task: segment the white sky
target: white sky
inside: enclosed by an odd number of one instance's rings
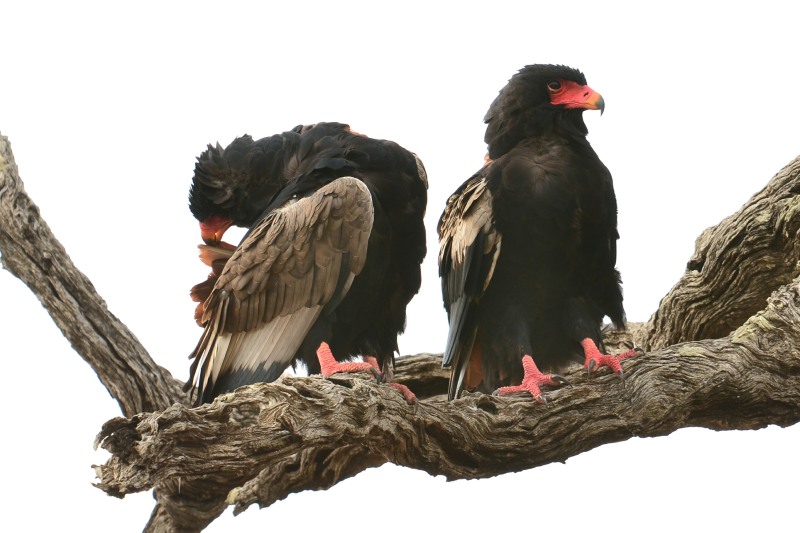
[[[682,273],[699,232],[735,211],[800,151],[800,122],[797,24],[800,9],[789,2],[759,2],[747,10],[738,2],[670,2],[666,3],[498,2],[459,2],[445,8],[434,2],[292,2],[278,9],[263,2],[128,3],[129,9],[112,2],[1,2],[0,133],[9,137],[27,191],[76,264],[157,361],[183,380],[188,375],[188,355],[199,336],[188,291],[208,270],[195,257],[200,234],[185,202],[195,159],[210,141],[225,145],[244,132],[260,138],[306,122],[341,121],[370,136],[393,139],[421,156],[429,173],[428,258],[424,266],[422,291],[410,306],[407,334],[401,338],[401,352],[442,351],[447,330],[436,270],[435,224],[448,195],[481,165],[484,152],[482,117],[495,95],[515,71],[527,63],[562,63],[581,69],[607,103],[605,114],[586,112],[591,142],[614,176],[620,212],[619,260],[629,320],[645,321]],[[669,529],[786,530],[796,522],[793,484],[800,475],[800,429],[719,433],[690,428],[667,437],[608,445],[560,464],[482,481],[445,483],[443,479],[391,466],[371,470],[326,492],[294,495],[270,508],[219,519],[207,531],[274,531],[284,527],[356,532],[416,526],[420,520],[452,530],[497,528],[532,511],[540,514],[531,528],[620,532]],[[102,423],[120,412],[88,366],[75,354],[27,287],[3,271],[0,280],[5,410],[0,443],[0,506],[6,522],[23,521],[22,530],[53,530],[78,523],[83,531],[141,531],[153,505],[150,493],[116,500],[93,488],[91,464],[105,462],[105,452],[92,452],[92,442]],[[349,517],[335,508],[346,503],[358,505]]]

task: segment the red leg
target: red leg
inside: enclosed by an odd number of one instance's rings
[[[387,382],[386,385],[395,389],[398,390],[409,405],[415,404],[418,401],[415,395],[407,386],[397,383]],[[369,356],[363,356],[363,360],[374,367],[376,371],[381,372],[376,358]]]
[[[406,386],[399,383],[389,382],[385,384],[390,387],[394,388],[400,392],[405,400],[409,405],[413,405],[417,402],[417,398],[415,394]]]
[[[546,402],[540,388],[541,385],[558,385],[566,382],[566,379],[561,376],[552,374],[542,374],[534,362],[531,356],[525,354],[522,359],[522,363],[524,371],[524,377],[521,384],[517,386],[502,387],[496,390],[494,394],[501,396],[510,395],[519,392],[529,392],[533,398],[540,402]]]
[[[317,356],[319,360],[321,368],[321,374],[327,378],[336,373],[364,372],[364,371],[372,373],[378,379],[380,379],[380,373],[377,368],[377,364],[373,365],[367,362],[361,363],[340,363],[336,361],[327,343],[322,342],[317,351]]]
[[[589,338],[580,341],[586,356],[584,366],[590,373],[597,368],[603,366],[607,366],[618,376],[624,380],[624,374],[620,362],[622,360],[637,355],[636,349],[632,349],[622,354],[615,356],[603,354],[600,352],[593,340]]]
[[[322,376],[328,377],[336,373],[363,372],[371,372],[379,382],[383,379],[376,358],[369,356],[363,356],[364,363],[340,363],[336,361],[327,343],[323,342],[317,350],[317,355],[320,362]],[[416,403],[417,399],[407,386],[396,383],[387,383],[387,385],[400,391],[407,403],[412,404]]]
[[[376,358],[371,356],[363,356],[362,358],[364,362],[371,365],[376,371],[380,372],[380,369]]]

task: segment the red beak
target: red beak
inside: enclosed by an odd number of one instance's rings
[[[200,222],[201,236],[203,240],[206,244],[212,245],[220,242],[225,232],[232,224],[232,219],[218,215],[214,215]]]
[[[588,86],[579,84],[571,81],[563,81],[563,90],[550,96],[552,105],[564,105],[565,108],[578,108],[594,110],[600,110],[602,115],[605,105],[602,96]]]

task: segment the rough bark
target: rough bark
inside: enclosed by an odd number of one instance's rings
[[[549,391],[546,406],[523,398],[497,398],[476,394],[448,404],[442,397],[448,379],[434,354],[400,358],[394,378],[415,390],[422,401],[410,408],[394,390],[354,375],[324,381],[320,378],[285,378],[273,384],[252,385],[194,410],[185,405],[180,382],[156,365],[131,333],[109,311],[88,280],[76,270],[24,191],[5,137],[0,139],[0,244],[3,266],[30,286],[78,353],[91,365],[127,416],[106,422],[97,441],[113,454],[109,462],[97,468],[100,489],[117,496],[153,488],[158,502],[145,531],[200,531],[231,503],[238,512],[255,503],[264,506],[302,489],[324,489],[369,467],[391,462],[454,478],[484,478],[565,459],[599,445],[639,436],[664,435],[684,426],[701,426],[716,429],[750,429],[772,424],[787,426],[800,420],[800,290],[797,235],[800,206],[800,157],[784,169],[739,212],[702,234],[688,270],[647,325],[633,325],[627,334],[609,332],[604,343],[617,352],[634,342],[655,350],[625,362],[625,385],[605,371],[588,379],[580,369],[568,374],[572,385]],[[760,313],[771,291],[783,285]]]
[[[635,437],[663,436],[688,425],[719,429],[755,429],[771,424],[789,426],[800,418],[800,279],[776,292],[766,309],[749,320],[727,338],[685,343],[625,361],[625,384],[606,372],[588,378],[581,368],[567,374],[572,385],[547,392],[547,405],[531,401],[529,397],[503,398],[473,394],[452,403],[437,397],[410,408],[395,390],[355,376],[326,380],[318,377],[284,378],[274,383],[249,386],[194,410],[177,404],[164,411],[111,421],[101,433],[102,445],[114,455],[106,465],[98,468],[99,487],[114,496],[155,488],[158,493],[205,501],[225,499],[239,512],[254,503],[264,507],[303,489],[324,489],[367,468],[390,462],[454,479],[477,479],[565,460],[599,445]]]
[[[645,349],[656,349],[686,341],[717,338],[727,335],[764,306],[767,296],[800,274],[800,156],[777,173],[764,189],[755,195],[736,213],[726,218],[717,225],[705,230],[696,241],[695,252],[688,262],[686,272],[660,304],[659,308],[648,322],[643,345]]]
[[[171,377],[170,373],[155,363],[130,330],[111,313],[88,279],[75,266],[44,220],[40,217],[39,210],[26,194],[7,138],[0,135],[0,246],[2,266],[24,282],[37,297],[74,348],[94,370],[111,395],[117,400],[123,413],[128,416],[145,411],[162,409],[183,398],[181,383]]]

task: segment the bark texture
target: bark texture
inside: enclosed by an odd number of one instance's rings
[[[425,354],[398,359],[395,380],[411,387],[422,401],[409,407],[395,390],[358,376],[293,378],[246,387],[198,408],[187,407],[180,383],[152,360],[130,331],[110,313],[88,280],[74,266],[25,193],[6,139],[0,136],[0,249],[3,266],[30,286],[77,352],[92,366],[126,415],[106,423],[96,441],[113,454],[107,463],[97,467],[98,487],[115,497],[152,488],[158,502],[145,531],[185,532],[202,530],[230,504],[239,512],[253,504],[266,506],[299,490],[327,488],[370,467],[390,462],[457,479],[483,478],[563,460],[600,445],[639,436],[660,436],[689,425],[720,429],[755,429],[771,424],[786,426],[800,421],[800,279],[798,275],[800,212],[800,158],[792,162],[738,212],[702,234],[686,273],[647,324],[631,325],[627,333],[608,332],[604,341],[610,352],[621,352],[635,342],[651,351],[624,362],[625,384],[604,370],[590,378],[579,368],[567,374],[572,385],[547,391],[548,404],[537,404],[527,397],[503,398],[474,394],[450,403],[444,400],[448,375],[440,367],[441,356]]]
[[[648,322],[643,342],[645,350],[656,349],[686,341],[725,337],[748,318],[763,308],[767,297],[775,290],[800,275],[800,156],[777,173],[764,189],[755,195],[736,213],[726,218],[717,225],[707,229],[697,239],[694,253],[688,262],[685,274],[661,302],[659,308]]]
[[[75,266],[44,220],[40,216],[38,208],[26,194],[7,138],[0,135],[0,239],[0,260],[5,268],[27,285],[46,309],[75,350],[93,369],[110,394],[117,400],[123,413],[128,417],[141,412],[162,409],[184,398],[180,382],[174,379],[167,370],[157,365],[129,329],[112,314],[89,280]]]
[[[605,371],[588,378],[581,368],[567,374],[572,385],[547,392],[547,404],[534,403],[529,397],[501,398],[474,393],[452,403],[438,396],[410,408],[395,390],[355,376],[326,380],[318,377],[284,378],[272,384],[252,385],[193,410],[177,404],[164,411],[110,421],[98,438],[114,457],[98,469],[99,487],[111,494],[120,495],[155,488],[158,493],[210,502],[225,499],[238,513],[254,503],[265,507],[297,491],[325,489],[368,468],[389,462],[456,479],[478,479],[564,460],[603,444],[639,437],[663,436],[683,427],[696,426],[717,429],[755,429],[771,424],[787,426],[800,421],[800,279],[776,292],[765,310],[753,317],[727,338],[686,343],[625,360],[625,383]]]

